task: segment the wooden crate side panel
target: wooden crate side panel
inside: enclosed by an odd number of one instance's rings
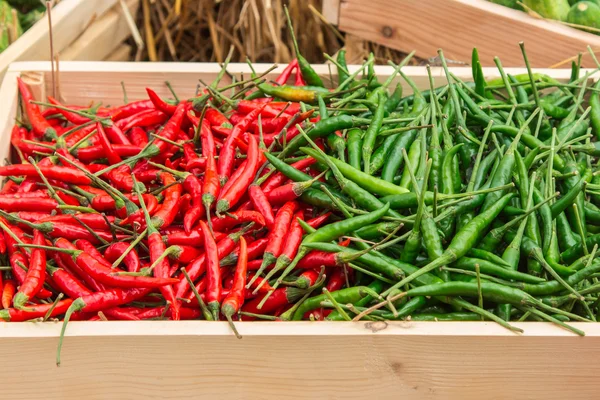
[[[575,397],[581,400],[597,398],[597,371],[599,367],[600,338],[498,336],[444,336],[377,335],[358,336],[330,335],[246,336],[239,341],[233,335],[219,336],[202,335],[198,335],[71,337],[65,339],[61,367],[55,367],[57,337],[0,339],[1,358],[11,366],[3,371],[3,397],[16,400],[37,398],[54,399],[183,399],[348,399],[442,399],[446,400],[525,399],[562,400]]]
[[[215,79],[220,69],[219,64],[209,63],[163,63],[83,62],[62,62],[60,66],[60,82],[61,94],[65,101],[74,104],[88,104],[90,100],[102,101],[106,104],[122,104],[123,100],[121,81],[125,83],[130,100],[147,98],[146,87],[151,87],[162,96],[172,97],[164,82],[169,81],[181,98],[194,97],[199,79],[209,83]],[[12,65],[11,70],[20,73],[38,71],[44,74],[47,93],[51,93],[51,77],[49,64],[41,62],[20,62]],[[429,85],[427,73],[423,67],[406,67],[402,70],[415,81],[418,88],[427,89]],[[239,79],[250,77],[250,71],[247,65],[242,63],[229,64],[228,71]],[[537,72],[545,73],[559,80],[569,79],[570,74],[569,70],[538,69]],[[449,70],[464,81],[471,81],[471,68],[463,67],[453,67]],[[436,85],[442,85],[447,83],[443,68],[433,66],[432,73]],[[380,80],[384,80],[393,72],[393,68],[388,66],[377,66],[375,70]],[[494,68],[484,68],[484,73],[487,79],[499,77],[498,69]],[[327,65],[314,65],[315,70],[328,80],[329,72]],[[392,88],[398,81],[402,83],[405,95],[411,93],[410,86],[398,76],[392,84]],[[513,75],[527,73],[524,68],[505,68],[506,72]],[[272,64],[255,64],[256,72],[261,73],[270,68]],[[280,66],[265,77],[269,79],[275,79],[285,66]],[[223,86],[232,82],[226,76],[221,83]],[[352,64],[349,68],[352,73],[360,67]],[[335,83],[337,78],[334,72],[333,78]]]
[[[469,62],[471,58],[471,51],[474,46],[479,49],[482,66],[493,66],[493,56],[499,56],[505,66],[524,66],[518,43],[524,40],[529,59],[533,67],[548,67],[580,52],[585,52],[588,44],[595,48],[600,47],[600,37],[553,22],[533,18],[522,12],[494,4],[484,0],[372,0],[368,1],[356,0],[343,0],[340,5],[339,26],[341,30],[384,45],[407,52],[416,50],[418,56],[426,59],[437,56],[437,48],[443,48],[447,58]]]

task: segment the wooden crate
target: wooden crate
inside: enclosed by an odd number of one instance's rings
[[[600,36],[572,28],[554,21],[537,19],[521,11],[512,9],[482,0],[324,0],[323,13],[327,19],[341,30],[354,36],[406,52],[416,50],[416,56],[426,59],[437,56],[437,48],[443,48],[447,58],[470,63],[472,47],[478,47],[483,66],[494,66],[493,57],[499,56],[505,66],[525,66],[518,43],[524,40],[531,65],[535,67],[549,67],[581,52],[586,53],[586,46],[590,44],[595,51],[600,50]]]
[[[52,9],[53,37],[54,50],[61,60],[103,60],[114,52],[130,34],[119,0],[63,0]],[[0,54],[0,80],[11,63],[17,61],[25,61],[50,60],[50,54],[48,21],[45,16],[10,46]],[[133,15],[136,11],[140,0],[126,0],[126,5]]]
[[[142,322],[71,322],[68,327],[62,354],[62,367],[54,364],[60,323],[0,323],[0,351],[3,368],[2,398],[11,399],[222,399],[434,399],[454,400],[507,399],[583,400],[598,398],[596,380],[600,366],[600,324],[573,323],[576,327],[585,331],[587,336],[583,338],[548,323],[514,323],[525,330],[524,334],[514,334],[491,322],[356,322],[245,322],[236,324],[244,339],[237,340],[225,322],[187,321],[146,321]],[[169,95],[163,81],[168,79],[182,98],[193,96],[198,78],[210,83],[221,68],[215,64],[145,63],[86,63],[64,62],[60,74],[62,95],[70,103],[87,104],[91,99],[109,104],[122,103],[121,81],[125,82],[130,100],[145,98],[145,86],[153,87],[162,95]],[[50,92],[49,63],[29,62],[13,64],[5,76],[0,92],[4,107],[0,108],[0,157],[8,156],[9,134],[17,109],[16,77],[20,75],[33,85],[37,98]],[[422,87],[428,86],[424,68],[410,67],[403,70]],[[245,64],[232,64],[228,70],[237,76],[250,76]],[[563,81],[571,74],[566,70],[544,71]],[[468,79],[470,68],[451,68],[457,76]],[[433,69],[438,85],[446,82],[440,68]],[[376,67],[377,74],[383,78],[393,70],[388,67]],[[315,68],[327,78],[329,69],[321,64]],[[484,72],[489,78],[497,76],[497,70],[485,68]],[[265,71],[269,65],[254,65],[258,72]],[[524,71],[508,68],[507,73],[517,74]],[[267,76],[271,80],[282,68]]]

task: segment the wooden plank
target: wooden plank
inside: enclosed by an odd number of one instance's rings
[[[426,59],[437,55],[437,48],[442,48],[447,58],[470,62],[472,47],[478,47],[483,66],[493,66],[493,56],[499,56],[505,66],[524,66],[518,43],[524,40],[529,59],[533,67],[548,67],[580,52],[585,52],[588,44],[595,48],[600,48],[600,36],[595,35],[568,27],[555,22],[537,19],[529,16],[525,13],[482,0],[343,0],[340,7],[339,29],[386,46],[407,52],[417,50],[416,55]]]
[[[63,51],[60,54],[60,61],[68,61],[102,60],[112,53],[131,33],[120,4],[118,3],[100,18],[96,20],[72,43]],[[128,0],[127,5],[129,10],[133,15],[137,11],[139,4],[139,0]]]
[[[513,334],[492,323],[411,323],[395,322],[381,325],[382,330],[374,332],[368,323],[293,323],[261,322],[236,324],[244,338],[236,340],[225,322],[73,322],[69,324],[63,350],[61,367],[54,366],[60,323],[28,323],[0,324],[0,351],[8,367],[3,370],[3,397],[12,400],[47,399],[209,399],[340,399],[357,400],[366,398],[427,400],[534,399],[556,400],[597,398],[597,371],[600,366],[600,324],[573,324],[588,331],[589,336],[581,338],[545,323],[521,323],[526,332],[522,335]]]
[[[132,46],[131,46],[127,44],[122,44],[104,59],[104,61],[131,61],[131,58]]]
[[[64,0],[52,9],[53,35],[55,52],[59,53],[64,49],[87,28],[94,19],[102,15],[115,4],[118,0]],[[0,55],[0,79],[4,74],[12,62],[23,60],[50,60],[50,53],[48,33],[48,19],[43,18],[4,51]]]
[[[334,25],[338,25],[339,21],[339,16],[340,0],[323,0],[322,9],[322,14],[328,22]]]

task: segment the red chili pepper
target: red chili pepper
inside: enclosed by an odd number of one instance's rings
[[[112,269],[101,264],[92,256],[80,250],[69,250],[68,253],[83,272],[87,273],[99,282],[113,287],[126,288],[159,288],[170,285],[178,281],[172,278],[164,277],[128,276],[115,274]],[[65,239],[60,238],[54,244],[64,252],[67,247],[64,242],[69,242]]]
[[[106,248],[104,252],[104,256],[109,262],[113,263],[128,249],[129,245],[123,242],[115,242]],[[123,262],[126,266],[129,272],[138,272],[140,269],[140,260],[137,252],[135,248],[133,248],[127,254],[123,260]]]
[[[82,173],[71,168],[58,166],[47,167],[45,166],[40,167],[38,166],[41,172],[46,178],[68,183],[77,184],[82,184],[86,185],[91,183],[91,179]],[[33,165],[29,164],[15,164],[11,165],[0,166],[0,176],[15,176],[40,177]]]
[[[334,267],[339,265],[336,257],[336,253],[330,253],[322,251],[313,250],[303,257],[297,265],[297,269],[304,269],[317,268],[321,266],[330,267]]]
[[[279,113],[279,111],[274,109],[270,107],[268,103],[257,103],[253,101],[245,100],[239,100],[236,104],[236,112],[246,115],[258,109],[260,110],[260,115],[266,117],[276,117]]]
[[[12,303],[12,299],[14,295],[16,290],[16,286],[14,280],[10,279],[7,279],[4,283],[4,285],[1,298],[1,303],[3,308],[6,309],[11,307]]]
[[[82,269],[74,260],[70,255],[56,252],[51,252],[51,256],[58,266],[66,270],[79,277],[90,288],[95,291],[100,291],[105,290],[105,286]],[[77,250],[77,247],[67,240],[57,242],[56,247],[72,250]]]
[[[268,236],[269,242],[265,250],[262,263],[255,276],[259,276],[262,274],[266,267],[274,263],[281,253],[284,239],[292,221],[292,218],[297,207],[297,203],[292,201],[287,203],[278,210],[273,227]],[[253,284],[253,279],[248,283],[248,287]]]
[[[307,190],[312,186],[313,181],[297,182],[293,182],[273,189],[266,193],[266,196],[270,204],[274,204],[276,205],[280,204],[297,199],[299,197]]]
[[[135,101],[119,107],[111,111],[113,121],[117,121],[121,119],[126,118],[133,115],[138,114],[143,111],[152,110],[154,109],[154,105],[151,100],[141,100],[139,101]]]
[[[207,108],[204,118],[208,120],[211,126],[223,127],[232,129],[233,127],[232,123],[218,110],[214,108]]]
[[[241,311],[256,314],[270,314],[282,306],[292,304],[300,298],[305,292],[299,289],[291,287],[284,288],[277,288],[262,306],[259,310],[258,306],[262,301],[264,297],[260,296],[244,304]],[[242,321],[251,321],[255,319],[254,317],[242,316]]]
[[[262,238],[252,242],[248,244],[247,248],[248,256],[248,261],[251,261],[263,255],[265,249],[269,241],[268,238]],[[234,265],[237,263],[239,252],[239,245],[232,253],[227,256],[222,258],[220,263],[223,267],[225,266]]]
[[[259,185],[253,184],[249,186],[248,193],[253,206],[264,218],[266,226],[270,229],[272,228],[275,220],[271,204],[262,190]]]
[[[27,85],[22,81],[20,77],[17,78],[19,90],[22,98],[29,121],[36,136],[41,137],[45,135],[49,137],[56,137],[56,131],[46,120],[42,115],[38,105],[31,103],[34,99]]]
[[[174,220],[177,215],[178,209],[177,207],[183,190],[182,185],[174,182],[177,182],[173,175],[167,172],[161,172],[160,175],[162,185],[168,188],[163,191],[164,199],[162,204],[153,216],[151,221],[154,227],[157,228],[168,227]]]
[[[88,163],[108,156],[103,146],[101,145],[95,145],[97,146],[81,147],[77,148],[73,153],[80,161]],[[121,145],[111,144],[112,148],[119,158],[124,157],[131,157],[137,155],[142,149],[142,147],[135,145]]]
[[[203,235],[202,231],[198,228],[193,230],[188,234],[182,230],[176,231],[171,231],[167,230],[164,238],[168,245],[187,245],[198,246],[202,245],[203,241]],[[221,240],[228,235],[227,234],[214,231],[215,240]]]
[[[300,274],[300,275],[296,281],[296,284],[301,288],[308,288],[314,285],[317,281],[320,275],[316,270],[312,269],[308,269]]]
[[[133,127],[129,132],[129,136],[132,143],[134,145],[142,148],[148,144],[148,136],[145,130],[139,127]]]
[[[42,249],[34,248],[31,252],[29,267],[27,274],[17,293],[13,299],[14,308],[22,309],[28,301],[39,293],[43,286],[45,279],[46,251]],[[33,245],[45,245],[45,239],[42,233],[38,230],[34,230],[34,234]]]
[[[165,313],[165,306],[160,307],[150,308],[138,313],[137,316],[141,320],[158,318],[164,316],[168,318],[172,316],[172,312],[171,308],[166,309]],[[192,320],[199,319],[202,315],[201,311],[197,309],[185,308],[180,308],[180,320]]]
[[[248,258],[246,241],[242,236],[240,239],[240,251],[234,277],[233,285],[228,296],[224,300],[221,307],[221,312],[231,323],[232,316],[239,311],[244,302],[244,298],[246,282],[247,266]]]
[[[121,131],[126,132],[130,129],[134,127],[147,127],[155,125],[162,124],[168,119],[168,115],[159,110],[153,109],[149,109],[140,112],[136,114],[130,116],[119,120],[115,122],[115,126],[121,130]]]
[[[241,210],[239,211],[235,211],[226,216],[221,218],[217,217],[213,217],[211,220],[212,225],[214,230],[222,232],[226,231],[238,225],[249,222],[253,222],[261,226],[265,226],[266,222],[264,218],[260,213],[256,211]]]
[[[298,63],[297,59],[293,59],[286,67],[277,78],[275,81],[278,85],[283,85],[287,82],[291,75],[294,70],[298,69]]]
[[[221,194],[216,206],[217,214],[227,211],[238,203],[245,193],[248,187],[254,178],[259,166],[258,163],[259,152],[257,143],[253,136],[251,136],[249,142],[249,148],[247,158],[246,166],[238,179],[233,182],[228,190]]]
[[[327,290],[331,292],[337,291],[343,287],[345,282],[345,274],[343,268],[336,268],[330,276],[326,285]]]
[[[38,223],[51,222],[57,222],[75,225],[80,225],[80,222],[75,219],[78,219],[93,229],[109,230],[111,227],[107,224],[107,220],[110,224],[115,222],[115,216],[106,216],[104,217],[100,214],[89,213],[53,215],[55,216],[47,215],[39,215],[36,219],[34,214],[41,214],[39,213],[29,213],[34,215],[29,216],[22,212],[16,214],[23,219],[32,222],[37,221]]]
[[[30,155],[34,153],[32,152],[52,153],[52,150],[45,147],[34,145],[36,144],[27,143],[23,142],[24,139],[28,139],[28,133],[27,129],[19,127],[18,125],[14,125],[11,132],[11,144],[16,148],[17,148],[26,155]],[[38,140],[35,141],[43,144],[52,146],[54,144],[51,142],[42,142]]]
[[[204,247],[206,256],[207,286],[206,294],[207,306],[213,315],[214,320],[218,320],[220,293],[221,295],[221,279],[218,250],[217,245],[207,225],[202,221],[200,221],[200,227],[204,234]]]
[[[202,203],[206,211],[208,219],[210,212],[210,208],[219,195],[221,187],[219,180],[215,158],[215,150],[214,139],[210,128],[204,129],[204,123],[201,134],[203,155],[207,160],[202,191]]]
[[[267,293],[273,289],[273,288],[269,283],[268,281],[261,277],[257,277],[255,280],[254,284],[249,288],[250,290],[258,288],[258,293]],[[254,279],[254,274],[250,273],[249,275],[250,279]]]
[[[100,143],[105,153],[105,155],[111,165],[121,162],[122,160],[121,158],[115,150],[109,140],[100,122],[96,123],[97,134],[100,139]]]
[[[51,96],[47,96],[49,103],[60,106],[62,107],[54,109],[63,116],[68,121],[76,125],[80,125],[91,120],[79,114],[74,112],[68,111],[64,108],[68,108],[63,105],[57,100]]]
[[[83,239],[79,239],[75,241],[76,247],[91,256],[98,262],[103,265],[109,268],[112,268],[112,264],[107,260],[104,257],[100,251],[94,247],[94,246],[90,241]]]
[[[166,114],[171,115],[174,113],[177,106],[176,105],[172,105],[166,102],[160,98],[156,92],[149,88],[145,88],[149,97],[155,108],[165,113]]]
[[[235,249],[237,241],[245,232],[244,230],[240,230],[225,236],[216,243],[218,258],[220,259],[230,254]],[[206,255],[202,254],[186,266],[186,271],[192,281],[197,280],[205,271],[207,266],[205,261]],[[178,297],[184,297],[185,292],[189,289],[188,284],[184,276],[180,276],[179,281],[175,286],[175,292]],[[203,243],[206,239],[204,238],[206,231],[201,228],[199,230],[203,232],[202,237]],[[213,239],[216,241],[217,237]]]
[[[52,278],[54,282],[61,291],[71,298],[77,298],[84,295],[91,293],[91,290],[86,287],[85,284],[78,279],[72,274],[66,270],[54,267],[50,265],[46,265],[46,268]]]
[[[31,320],[37,318],[44,317],[50,309],[54,306],[54,307],[49,317],[54,317],[61,314],[64,314],[73,302],[71,299],[58,301],[55,307],[53,304],[46,304],[32,305],[23,310],[14,308],[9,308],[0,310],[0,319],[1,319],[7,322],[21,322]]]
[[[235,139],[239,137],[242,133],[246,131],[251,122],[255,120],[264,107],[264,104],[261,108],[255,109],[246,116],[233,128],[231,133],[227,138],[223,146],[219,155],[218,168],[219,179],[223,183],[229,179],[233,168],[235,152]]]

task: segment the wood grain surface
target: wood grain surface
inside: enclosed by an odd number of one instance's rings
[[[341,0],[339,11],[339,28],[343,31],[380,44],[407,52],[416,50],[419,57],[426,59],[437,56],[438,47],[444,49],[445,55],[449,59],[470,62],[472,47],[478,47],[482,65],[493,66],[493,56],[499,56],[505,66],[525,66],[518,43],[524,40],[531,65],[535,67],[549,67],[580,52],[585,52],[588,44],[600,51],[600,36],[574,29],[558,23],[534,18],[521,11],[511,9],[482,0]]]

